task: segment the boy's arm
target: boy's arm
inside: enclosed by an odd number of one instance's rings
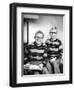
[[[62,42],[59,47],[59,53],[61,59],[63,55],[63,47]]]
[[[44,47],[44,52],[43,57],[46,58],[47,56],[47,48],[46,41]]]
[[[45,67],[47,60],[47,47],[45,43],[44,47],[45,45],[44,50],[43,58],[44,57],[43,63]]]

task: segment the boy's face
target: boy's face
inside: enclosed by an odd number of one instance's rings
[[[50,32],[50,36],[52,39],[56,39],[57,35],[56,29],[55,29]]]
[[[35,39],[35,41],[37,44],[41,44],[43,41],[43,35],[41,33],[37,33],[39,34],[36,34]]]

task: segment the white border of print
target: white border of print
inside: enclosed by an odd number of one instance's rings
[[[18,7],[17,10],[17,83],[25,83],[40,82],[47,82],[51,81],[49,82],[56,81],[62,81],[69,80],[69,10],[62,10],[56,9],[58,10],[52,9],[43,9],[31,8],[27,7],[29,8],[24,7],[26,8]],[[33,76],[35,75],[28,76],[30,75],[25,76],[21,76],[21,71],[22,73],[21,68],[22,63],[21,59],[22,55],[21,54],[21,50],[22,48],[21,47],[22,43],[21,45],[22,36],[21,38],[22,33],[21,35],[22,31],[21,33],[22,24],[21,26],[22,21],[21,23],[22,19],[21,21],[21,13],[38,13],[43,14],[41,13],[48,14],[46,13],[51,14],[55,14],[64,15],[63,18],[63,34],[64,46],[63,44],[64,52],[64,74],[62,74],[56,75],[58,74],[52,75],[38,75],[40,76],[37,75]]]

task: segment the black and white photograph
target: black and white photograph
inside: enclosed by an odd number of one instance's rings
[[[47,85],[66,84],[71,84],[72,82],[72,7],[70,6],[65,6],[51,5],[33,4],[12,3],[11,5],[10,3],[10,86],[13,87],[33,86]]]
[[[51,16],[51,14],[47,15],[31,14],[24,14],[23,12],[22,17],[23,36],[24,52],[21,53],[24,53],[23,63],[22,66],[23,64],[22,72],[23,70],[23,75],[33,75],[40,74],[38,75],[47,74],[62,74],[63,72],[63,44],[64,43],[63,40],[63,15],[56,15],[52,14]]]

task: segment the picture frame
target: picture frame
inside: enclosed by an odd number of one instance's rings
[[[11,3],[10,6],[10,61],[9,65],[10,71],[10,79],[9,83],[11,87],[20,87],[33,86],[50,85],[68,84],[72,84],[72,6],[67,6],[55,5],[51,5],[35,4],[19,3]],[[41,15],[40,17],[46,19],[43,19],[42,20],[44,20],[44,22],[47,22],[46,20],[47,20],[49,16],[52,17],[53,15],[52,21],[51,19],[51,23],[53,20],[53,24],[56,17],[59,21],[58,22],[60,23],[59,25],[57,24],[59,27],[61,27],[63,28],[64,36],[61,35],[61,36],[64,40],[64,74],[62,75],[53,75],[55,74],[48,76],[50,75],[46,75],[42,76],[43,75],[37,76],[39,75],[35,76],[31,76],[27,75],[26,76],[22,74],[23,70],[22,67],[23,69],[23,61],[22,61],[24,57],[24,52],[23,37],[26,38],[23,36],[26,36],[27,38],[27,42],[29,45],[29,41],[34,39],[31,39],[33,31],[32,29],[32,32],[30,32],[29,31],[29,21],[27,20],[33,19],[37,19],[38,17],[37,15]],[[27,22],[26,26],[28,31],[26,32],[27,34],[27,36],[23,34],[23,32],[22,31],[24,26],[23,25],[23,21],[21,20],[25,20],[22,18],[25,17],[27,21],[25,22]],[[38,25],[40,24],[38,24],[37,23],[37,27],[41,29]],[[30,31],[33,27],[30,26]],[[59,26],[62,23],[61,22],[64,23],[61,25],[63,26]],[[42,22],[40,18],[40,23],[42,23]],[[34,24],[36,22],[33,20]],[[45,25],[45,24],[47,25],[48,23],[43,24]],[[55,24],[57,22],[57,21],[56,20]],[[43,26],[42,30],[44,28]],[[31,36],[29,35],[32,34]],[[61,14],[61,18],[60,16]],[[64,16],[64,20],[63,18]],[[61,80],[60,78],[61,76]],[[39,20],[38,22],[39,23]],[[49,22],[50,24],[50,21]]]

